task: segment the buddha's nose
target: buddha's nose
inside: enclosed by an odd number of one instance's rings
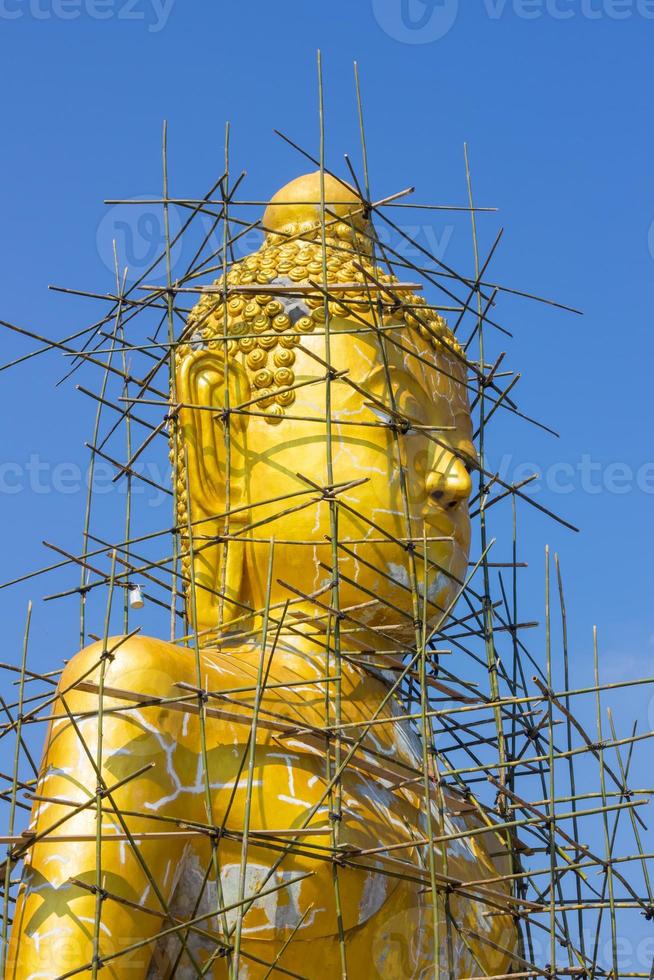
[[[453,509],[469,499],[472,489],[472,484],[469,472],[462,460],[449,451],[443,450],[435,462],[426,479],[426,487],[429,500],[432,504],[443,509]]]

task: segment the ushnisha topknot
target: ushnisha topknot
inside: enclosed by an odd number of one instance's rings
[[[279,244],[293,237],[321,238],[321,185],[320,170],[294,179],[278,191],[272,198],[263,216],[262,225],[269,244]],[[372,229],[366,205],[352,186],[326,173],[324,177],[325,229],[330,238],[336,237],[350,243],[355,235],[362,254],[371,254]]]
[[[224,349],[227,334],[227,355],[241,358],[254,390],[258,392],[257,409],[265,412],[266,421],[274,425],[282,421],[286,409],[294,402],[294,348],[301,344],[301,336],[325,327],[324,286],[352,283],[354,287],[327,298],[329,317],[366,318],[366,308],[380,299],[395,323],[403,319],[408,330],[416,330],[437,352],[444,349],[464,366],[466,357],[444,319],[427,307],[426,301],[406,288],[398,288],[396,278],[371,263],[373,232],[365,204],[353,188],[326,173],[324,177],[324,232],[321,203],[321,180],[319,171],[294,179],[274,195],[263,216],[264,241],[257,251],[233,265],[227,275],[227,309],[223,302],[224,282],[221,277],[214,284],[214,290],[199,301],[189,315],[185,340],[177,349],[177,360],[201,346]],[[239,287],[285,286],[291,295],[249,291],[239,292]],[[315,292],[293,295],[291,287],[317,284]],[[389,286],[389,293],[379,292],[380,286]],[[371,285],[379,287],[371,294]]]

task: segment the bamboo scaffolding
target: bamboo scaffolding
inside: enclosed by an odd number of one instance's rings
[[[654,688],[654,677],[607,682],[600,677],[597,632],[593,638],[594,678],[575,685],[570,668],[567,606],[559,557],[546,550],[543,623],[536,622],[521,595],[523,512],[533,509],[571,530],[577,529],[527,492],[536,475],[509,482],[487,464],[496,423],[520,419],[555,437],[552,427],[520,410],[515,389],[520,379],[495,343],[511,336],[505,304],[516,296],[576,315],[571,307],[499,281],[493,272],[505,229],[486,229],[496,209],[476,205],[469,149],[464,147],[465,204],[409,203],[412,186],[382,197],[373,197],[358,67],[354,78],[362,173],[346,153],[348,177],[363,203],[344,218],[327,199],[326,180],[335,178],[324,108],[323,63],[317,56],[317,150],[276,132],[290,150],[319,170],[321,191],[316,228],[294,234],[273,230],[280,242],[319,246],[321,270],[302,281],[231,283],[246,234],[274,232],[247,212],[266,204],[241,189],[246,173],[230,173],[230,127],[226,127],[224,171],[203,196],[171,193],[166,125],[162,137],[162,191],[148,201],[108,200],[160,210],[164,235],[154,258],[130,284],[116,249],[111,291],[53,286],[55,292],[102,304],[96,321],[59,339],[1,320],[0,325],[33,348],[12,358],[0,370],[21,369],[36,356],[58,353],[82,398],[93,403],[81,546],[43,540],[58,559],[0,584],[2,590],[54,576],[50,599],[79,598],[79,628],[70,650],[98,640],[97,659],[75,683],[63,688],[57,665],[27,654],[32,618],[31,604],[21,652],[0,664],[0,674],[13,696],[0,698],[0,740],[7,738],[12,760],[0,774],[4,810],[1,955],[5,963],[17,892],[34,850],[44,843],[95,845],[93,877],[68,882],[93,897],[90,956],[58,979],[104,971],[171,942],[169,977],[183,969],[198,977],[245,975],[245,963],[267,976],[303,977],[291,967],[315,908],[301,908],[286,938],[262,958],[249,940],[253,906],[312,875],[276,881],[291,859],[328,868],[341,979],[356,980],[348,963],[347,883],[355,872],[410,885],[423,895],[436,954],[429,972],[437,980],[454,972],[456,956],[467,955],[469,975],[487,978],[482,957],[501,953],[513,970],[492,978],[652,978],[623,960],[620,941],[637,923],[654,921],[654,900],[647,816],[653,789],[634,785],[634,760],[654,734],[616,722],[610,696]],[[223,320],[216,342],[229,352],[228,302],[263,297],[323,304],[325,318],[297,348],[315,370],[278,389],[285,396],[312,392],[311,411],[285,412],[289,422],[325,427],[325,455],[321,473],[297,471],[293,491],[244,505],[231,487],[235,423],[266,418],[264,391],[240,400],[230,394],[230,357],[224,356],[225,403],[215,408],[178,398],[175,365],[180,345],[199,351],[206,342],[186,324],[191,304],[202,298]],[[430,425],[402,410],[389,366],[394,357],[456,381],[446,368],[406,345],[401,317],[408,315],[430,336],[430,320],[446,312],[460,341],[478,459],[470,511],[477,539],[465,576],[455,576],[435,559],[433,545],[454,540],[415,525],[405,458],[407,439],[420,433],[434,448],[447,448],[451,426]],[[106,777],[106,729],[117,719],[143,719],[160,711],[197,726],[200,742],[198,777],[204,808],[198,819],[118,806],[123,789],[146,777],[150,763],[117,780]],[[164,460],[168,443],[178,452],[182,412],[211,412],[223,441],[227,475],[223,509],[209,518],[192,514],[190,488],[147,464]],[[171,642],[188,651],[194,663],[193,684],[178,675],[166,697],[107,680],[107,670],[139,631],[129,595],[135,585]],[[293,826],[258,827],[254,804],[261,738],[322,760],[318,794]],[[344,439],[382,438],[385,431],[397,466],[398,523],[395,535],[353,503],[367,476],[336,480],[336,451]],[[352,777],[377,784],[394,799],[420,800],[423,833],[398,842],[359,847],[347,838],[347,783]],[[84,791],[51,792],[40,784],[32,746],[45,726],[70,725],[95,784]],[[192,905],[179,915],[146,859],[151,841],[204,848],[200,883]],[[470,222],[471,269],[456,270],[400,223],[411,210]],[[338,335],[359,336],[375,346],[384,380],[382,394],[334,363],[334,309],[339,311]],[[227,568],[236,550],[251,545],[269,552],[265,596],[250,604],[229,594]],[[240,734],[227,805],[217,810],[210,766],[209,728],[224,723]],[[202,662],[206,648],[225,655],[240,643],[261,650],[254,675],[241,683],[210,685]],[[107,888],[108,847],[123,844],[151,891],[142,905]],[[153,935],[108,952],[103,943],[104,916],[115,904],[152,919]],[[220,569],[210,593],[219,609],[215,629],[198,628],[196,561],[220,545]],[[344,711],[344,675],[352,670],[385,686],[376,709],[361,716]],[[484,842],[503,863],[464,878],[453,872],[451,854]],[[322,662],[316,678],[277,680],[274,675],[280,655],[298,655],[309,647]],[[475,904],[481,923],[508,916],[520,935],[511,949],[463,919],[462,904]],[[316,539],[277,534],[282,519],[312,511],[323,514],[329,532]],[[320,576],[312,585],[276,568],[273,556],[280,547],[297,547]],[[112,493],[125,495],[109,518],[94,485],[101,462],[111,467]],[[343,389],[361,398],[371,418],[350,419],[333,407]],[[361,281],[331,282],[329,249],[348,258]],[[235,902],[222,893],[226,847],[237,848]],[[435,575],[447,579],[457,595],[443,610],[428,590]],[[389,736],[414,740],[413,762],[380,747]],[[38,830],[23,823],[24,813],[37,806],[59,808]],[[308,724],[302,700],[309,693],[323,705],[322,721]],[[249,870],[255,855],[266,854],[267,870],[252,888]],[[513,525],[508,544],[494,543],[494,519]],[[407,577],[397,582],[385,556],[401,555]],[[379,575],[378,591],[360,581],[360,569]],[[390,235],[354,224],[364,214]],[[184,489],[189,503],[181,524],[176,503]],[[352,240],[332,238],[337,224],[351,228]],[[70,692],[85,695],[84,709],[71,709]],[[238,792],[244,792],[244,818],[234,821]],[[153,494],[167,505],[155,513],[146,509]],[[384,610],[385,625],[370,624],[373,611]],[[245,330],[240,339],[279,337]],[[184,217],[172,234],[172,209]],[[81,815],[95,821],[79,830]]]

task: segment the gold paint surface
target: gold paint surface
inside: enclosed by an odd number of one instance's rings
[[[420,737],[388,689],[416,642],[416,609],[426,609],[427,634],[442,622],[466,575],[470,541],[468,502],[475,459],[463,354],[440,316],[373,264],[361,200],[337,181],[326,177],[327,217],[322,229],[319,177],[308,174],[275,195],[264,217],[265,242],[196,305],[176,355],[174,400],[180,405],[178,438],[172,445],[189,622],[196,624],[198,649],[144,637],[110,639],[103,704],[103,780],[108,787],[127,779],[103,804],[101,975],[116,978],[168,978],[180,950],[173,934],[151,938],[183,919],[197,918],[187,944],[197,964],[207,964],[220,936],[233,935],[237,912],[215,913],[238,902],[242,840],[249,805],[249,844],[244,896],[256,898],[243,918],[240,978],[261,979],[280,952],[283,969],[315,980],[342,975],[333,871],[337,869],[349,977],[390,980],[433,977],[436,958],[443,976],[501,975],[510,971],[518,941],[508,899],[506,845],[482,807],[433,781],[426,801]],[[60,827],[31,847],[15,914],[7,976],[19,980],[56,977],[91,962],[96,896],[72,881],[96,884],[96,755],[100,642],[73,656],[58,689],[79,724],[76,731],[60,698],[54,706],[29,830],[40,836],[68,815]],[[338,706],[328,625],[334,594],[330,561],[334,506],[337,512],[341,680]],[[358,744],[340,780],[339,849],[334,852],[328,773],[336,767],[333,727],[339,711],[341,758]],[[262,657],[268,677],[259,709],[250,797],[246,757]],[[204,701],[210,812],[207,808],[198,699],[188,687],[212,692]],[[434,917],[429,866],[429,812],[439,893]],[[211,871],[210,824],[219,829],[219,885]],[[274,538],[268,635],[262,638],[271,542]],[[229,977],[227,957],[208,965],[208,977]],[[191,978],[197,973],[184,953],[174,975]],[[325,297],[321,287],[335,282],[354,288]],[[238,292],[248,284],[270,285],[270,294]],[[132,782],[127,778],[148,763],[152,767]],[[331,452],[333,475],[330,491],[326,463]]]

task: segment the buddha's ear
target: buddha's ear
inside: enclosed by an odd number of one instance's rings
[[[229,384],[229,404],[233,406],[249,400],[249,383],[245,370],[232,358],[228,358],[226,367],[224,353],[220,349],[195,351],[183,358],[176,371],[176,397],[180,405],[180,427],[181,449],[186,452],[188,463],[188,479],[193,503],[201,506],[208,516],[222,511],[225,498],[225,485],[228,478],[224,423],[221,412],[227,407],[226,384]],[[237,414],[231,416],[231,430],[245,426],[244,416]]]

